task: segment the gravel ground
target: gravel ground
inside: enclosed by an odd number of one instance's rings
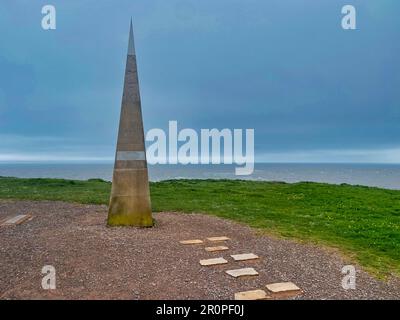
[[[0,201],[0,220],[18,214],[34,214],[34,219],[21,225],[0,228],[0,299],[232,299],[235,292],[264,288],[267,283],[293,281],[305,292],[297,299],[400,299],[400,278],[392,278],[387,282],[378,281],[357,267],[357,290],[344,290],[341,285],[341,268],[348,263],[337,254],[314,246],[258,235],[250,228],[233,222],[201,214],[158,213],[154,215],[157,222],[156,227],[147,229],[127,228],[106,228],[107,206],[83,205],[56,202]],[[206,252],[203,245],[186,246],[179,244],[180,240],[192,239],[226,235],[232,239],[226,243],[230,250],[217,253]],[[57,290],[43,290],[41,286],[41,270],[44,265],[54,265],[57,273]],[[261,274],[256,277],[235,279],[224,273],[225,270],[252,266]],[[199,265],[199,259],[224,256],[230,262],[224,266],[203,267]],[[235,262],[228,255],[251,252],[260,256],[259,261]]]

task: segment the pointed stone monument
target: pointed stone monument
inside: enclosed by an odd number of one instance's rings
[[[124,86],[117,145],[108,217],[108,225],[113,226],[130,226],[149,227],[153,225],[150,196],[147,165],[144,138],[144,130],[142,117],[138,78],[133,32],[132,22],[131,20]]]

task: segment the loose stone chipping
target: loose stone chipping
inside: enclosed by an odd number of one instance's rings
[[[216,258],[200,260],[200,264],[203,266],[209,266],[216,265],[227,264],[228,262],[228,261],[221,257],[217,258]]]
[[[241,254],[231,255],[232,258],[236,261],[243,261],[250,260],[259,259],[259,256],[256,255],[252,253],[247,253],[245,254]]]
[[[240,269],[237,269],[224,271],[228,274],[236,278],[244,276],[257,276],[259,273],[253,268],[244,268]]]
[[[107,216],[107,207],[48,201],[12,201],[2,200],[0,204],[0,221],[21,214],[32,214],[34,219],[19,226],[0,227],[0,270],[0,291],[3,299],[11,300],[54,299],[117,299],[164,300],[172,298],[178,300],[225,300],[234,299],[234,293],[248,290],[263,289],[270,295],[265,285],[276,282],[292,281],[304,291],[299,297],[303,299],[386,299],[395,300],[400,299],[400,279],[396,277],[383,281],[376,279],[361,269],[357,269],[357,290],[343,290],[341,283],[343,276],[340,272],[342,266],[348,263],[335,253],[310,245],[258,235],[249,227],[227,220],[200,214],[187,215],[166,212],[154,214],[158,226],[152,229],[120,228],[106,228],[104,221]],[[204,245],[183,246],[178,241],[189,239],[204,239],[209,235],[233,234],[235,252],[227,251],[225,258],[230,264],[211,267],[199,266],[199,259],[223,256],[223,254],[204,252]],[[251,251],[268,260],[259,271],[258,277],[236,279],[226,274],[224,270],[247,267],[246,262],[234,262],[229,254],[249,252],[249,243],[251,243]],[[57,261],[57,278],[62,285],[56,290],[43,290],[38,281],[40,273],[36,266],[43,266],[43,256],[52,261]],[[207,242],[207,245],[226,245],[222,243]],[[177,266],[165,272],[165,266]],[[177,225],[185,234],[176,232]],[[65,270],[79,271],[71,274]],[[279,279],[289,275],[291,279]],[[195,279],[195,284],[186,279]],[[88,283],[83,286],[81,280]]]

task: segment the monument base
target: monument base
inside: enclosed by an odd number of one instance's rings
[[[107,224],[109,226],[122,226],[145,227],[153,227],[154,222],[151,211],[134,211],[134,213],[128,211],[120,205],[123,200],[119,199],[112,199],[108,215]]]

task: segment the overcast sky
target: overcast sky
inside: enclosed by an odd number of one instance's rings
[[[400,2],[396,0],[153,0],[65,0],[61,1],[13,0],[0,3],[0,160],[112,159],[114,155],[120,108],[130,17],[133,16],[145,130],[168,127],[168,120],[177,120],[179,128],[244,128],[255,128],[256,159],[260,161],[385,162],[400,162]],[[41,28],[41,9],[44,4],[54,4],[57,10],[57,30],[45,31]],[[341,25],[341,7],[350,3],[357,8],[357,30],[342,30]]]

